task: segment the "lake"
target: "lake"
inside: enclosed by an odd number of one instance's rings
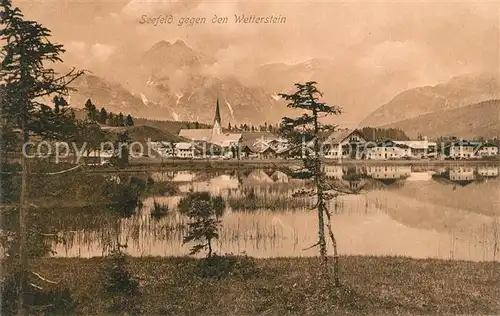
[[[315,202],[309,198],[297,198],[292,196],[298,189],[311,187],[307,180],[292,178],[285,170],[253,169],[233,171],[189,171],[151,172],[135,175],[159,186],[176,187],[176,194],[158,194],[142,198],[142,204],[131,217],[121,218],[105,215],[109,212],[99,205],[82,208],[60,208],[53,206],[47,214],[40,217],[40,221],[58,229],[61,240],[52,244],[57,257],[89,257],[105,255],[112,243],[126,244],[125,252],[133,256],[179,256],[188,254],[191,246],[182,244],[187,219],[176,211],[177,202],[190,191],[206,191],[224,198],[227,205],[215,251],[219,253],[245,254],[256,257],[317,256],[318,248],[303,250],[317,243],[317,212],[310,208]],[[406,256],[416,258],[433,258],[478,261],[499,260],[500,199],[498,165],[470,165],[441,167],[394,165],[346,166],[325,166],[325,172],[328,180],[340,187],[356,190],[357,194],[346,194],[328,202],[328,206],[333,214],[332,223],[340,255]],[[169,205],[169,214],[158,219],[151,216],[153,202]],[[103,176],[102,180],[119,184],[127,180],[122,176]]]

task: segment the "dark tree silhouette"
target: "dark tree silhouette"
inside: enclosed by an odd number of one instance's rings
[[[91,99],[88,99],[85,104],[85,109],[87,113],[87,118],[92,121],[97,121],[98,119],[98,114],[96,106],[92,101]]]
[[[112,164],[120,168],[124,168],[128,166],[129,160],[129,146],[131,139],[127,131],[118,134],[116,140],[114,144],[114,151],[113,156],[111,160]]]
[[[327,218],[326,226],[334,248],[334,264],[335,284],[339,286],[339,274],[337,244],[331,226],[331,218],[330,213],[326,205],[326,201],[335,197],[330,193],[326,183],[321,160],[321,152],[319,140],[319,136],[322,131],[334,129],[332,126],[321,124],[321,119],[330,115],[337,115],[341,113],[340,108],[336,106],[331,106],[321,102],[319,98],[323,96],[316,86],[316,82],[311,81],[304,84],[296,83],[295,86],[297,91],[292,94],[280,94],[280,97],[288,101],[287,107],[301,109],[305,112],[302,116],[294,118],[283,117],[280,132],[280,133],[288,139],[294,148],[302,148],[303,152],[303,168],[300,172],[302,176],[313,180],[315,184],[315,190],[296,192],[296,195],[316,196],[317,200],[314,208],[317,208],[318,220],[318,242],[313,246],[319,246],[321,256],[326,264],[327,260],[327,254],[325,232],[325,215]]]
[[[104,107],[102,107],[99,113],[99,123],[103,124],[107,124],[108,114]]]
[[[125,125],[128,126],[134,126],[134,122],[132,116],[129,114],[128,114],[125,120]]]
[[[122,112],[120,112],[117,117],[116,124],[116,126],[124,126],[125,124],[124,116]]]
[[[225,206],[224,200],[219,196],[215,197],[206,192],[192,192],[187,196],[179,201],[179,211],[189,217],[191,221],[188,224],[188,231],[184,238],[184,243],[193,242],[199,242],[191,248],[191,254],[195,254],[206,248],[207,250],[207,257],[211,258],[213,250],[212,240],[219,237],[218,230],[221,222],[220,218],[223,214]]]
[[[68,85],[84,72],[73,70],[63,75],[57,73],[49,66],[53,63],[62,62],[60,55],[65,51],[62,45],[55,44],[50,42],[50,31],[35,21],[26,20],[19,8],[13,7],[9,0],[1,0],[0,5],[0,39],[3,43],[1,50],[2,60],[0,70],[2,96],[0,99],[2,119],[21,130],[22,139],[23,143],[27,143],[33,133],[45,138],[69,138],[74,135],[61,134],[61,126],[66,133],[70,130],[75,131],[74,116],[70,115],[66,105],[58,101],[57,112],[42,102],[40,98],[67,95],[69,90]],[[29,266],[27,248],[28,230],[26,224],[29,173],[25,155],[21,154],[22,175],[20,196],[19,219],[20,228],[19,235],[19,267],[20,273],[18,295],[18,315],[26,315],[25,293],[27,293],[27,273]]]

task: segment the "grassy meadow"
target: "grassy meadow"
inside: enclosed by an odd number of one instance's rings
[[[290,258],[256,259],[245,257],[221,257],[223,262],[219,262],[215,272],[203,268],[203,261],[186,257],[159,258],[155,257],[128,258],[128,269],[139,284],[139,294],[128,300],[137,314],[146,315],[395,315],[494,315],[500,313],[500,263],[474,263],[462,261],[428,260],[419,260],[397,257],[341,257],[341,288],[335,288],[332,280],[323,276],[322,265],[318,258]],[[83,259],[42,258],[34,260],[31,268],[49,279],[59,281],[61,286],[67,286],[70,291],[73,308],[65,314],[81,315],[97,315],[116,314],[109,312],[106,296],[102,294],[103,278],[100,272],[106,260],[101,258]]]

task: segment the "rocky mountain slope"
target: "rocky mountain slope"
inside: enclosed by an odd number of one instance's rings
[[[265,121],[274,122],[281,118],[284,105],[279,103],[269,92],[261,88],[245,85],[234,76],[220,78],[214,75],[212,69],[217,66],[214,60],[210,57],[193,50],[180,40],[172,44],[164,41],[154,45],[150,50],[145,53],[140,66],[139,76],[142,78],[143,84],[139,89],[147,101],[158,104],[160,108],[167,108],[170,113],[170,117],[163,116],[160,118],[187,121],[211,122],[213,120],[216,101],[218,96],[220,103],[222,120],[224,125],[228,123],[261,123]],[[148,109],[148,111],[158,111],[158,109]]]
[[[483,101],[500,98],[500,85],[498,77],[486,75],[477,76],[467,75],[453,78],[446,83],[432,86],[419,87],[402,92],[395,97],[388,103],[380,107],[362,121],[360,126],[382,126],[401,121],[417,117],[421,115],[441,111],[461,108],[476,103]]]
[[[409,119],[390,124],[385,126],[402,129],[412,138],[416,138],[419,135],[435,138],[441,136],[454,136],[469,139],[479,137],[491,138],[500,136],[500,100],[490,100],[454,109],[444,110],[422,115]]]
[[[83,108],[86,101],[89,97],[98,108],[104,107],[114,112],[120,112],[136,114],[149,107],[148,104],[143,102],[140,97],[135,95],[126,89],[120,84],[108,81],[94,74],[86,73],[73,82],[71,86],[77,90],[71,92],[68,101],[74,108]]]
[[[173,43],[162,41],[155,44],[136,62],[131,62],[132,72],[118,84],[108,81],[98,74],[87,74],[75,82],[74,87],[79,91],[71,94],[70,103],[74,106],[82,108],[87,98],[91,98],[98,107],[103,106],[114,112],[126,112],[134,116],[160,120],[193,121],[212,124],[216,101],[219,97],[223,125],[248,124],[276,123],[284,116],[296,115],[297,112],[286,108],[285,103],[276,95],[281,92],[288,93],[294,91],[293,82],[317,81],[319,89],[324,92],[324,102],[339,105],[343,108],[343,113],[329,122],[343,126],[384,126],[434,112],[459,108],[482,101],[500,98],[498,77],[488,75],[456,77],[443,84],[414,88],[400,93],[389,102],[377,108],[377,100],[388,100],[387,91],[380,92],[368,79],[362,81],[363,73],[351,73],[347,76],[329,60],[318,58],[292,65],[277,63],[264,65],[257,69],[253,77],[244,79],[239,73],[222,76],[217,70],[218,64],[215,58],[198,52],[179,40]],[[378,78],[384,84],[394,84],[388,78]],[[373,113],[362,119],[369,111]]]

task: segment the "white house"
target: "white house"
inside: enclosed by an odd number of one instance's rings
[[[435,153],[437,149],[437,143],[428,141],[429,140],[417,141],[392,141],[395,143],[401,145],[407,146],[410,150],[410,154],[409,156],[413,158],[422,158],[426,157],[429,153]]]
[[[361,150],[363,149],[363,145],[367,142],[365,138],[359,130],[355,129],[344,129],[335,131],[328,136],[322,143],[322,153],[325,158],[348,158],[361,159]]]
[[[457,159],[467,159],[474,158],[479,147],[480,143],[475,142],[463,141],[452,142],[452,143],[445,147],[445,154],[452,158]]]
[[[175,143],[164,142],[162,141],[158,141],[156,142],[150,142],[149,144],[151,147],[151,149],[158,153],[161,157],[172,157],[174,153],[175,145]]]
[[[481,157],[495,156],[498,155],[498,146],[492,143],[485,143],[480,145],[476,152],[476,156]]]
[[[195,151],[194,144],[189,142],[177,142],[179,143],[175,143],[175,156],[178,158],[194,158],[195,156]]]
[[[379,143],[375,146],[366,147],[365,151],[366,159],[375,160],[382,160],[399,159],[407,157],[411,157],[411,148],[407,145],[403,144],[399,144],[393,141],[387,140],[387,141]]]

